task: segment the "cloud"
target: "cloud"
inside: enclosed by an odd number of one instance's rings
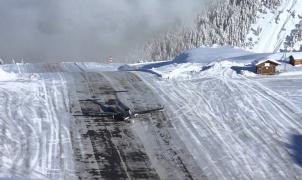
[[[116,57],[121,61],[122,57],[129,55],[131,51],[162,32],[169,30],[183,24],[190,24],[203,5],[205,1],[195,0],[92,0],[4,0],[0,2],[0,57],[7,60],[12,58],[19,59],[24,58],[26,62],[48,62],[71,61],[105,61],[106,57],[111,56]]]

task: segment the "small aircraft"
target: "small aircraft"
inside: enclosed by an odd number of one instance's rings
[[[99,111],[95,111],[91,112],[92,111],[85,111],[81,113],[83,114],[73,115],[75,116],[79,116],[98,117],[111,117],[117,121],[131,121],[129,120],[137,117],[142,114],[145,114],[157,111],[161,111],[165,108],[162,106],[157,107],[146,110],[138,111],[133,111],[117,98],[115,99],[111,99],[106,102],[102,102],[98,99],[93,99],[79,100],[81,101],[88,102],[98,106],[99,107]]]

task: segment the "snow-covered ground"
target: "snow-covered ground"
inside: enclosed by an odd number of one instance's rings
[[[284,0],[277,10],[262,9],[251,31],[246,38],[247,46],[246,50],[229,47],[204,47],[190,50],[181,54],[173,60],[154,63],[134,64],[130,65],[86,63],[28,64],[6,65],[0,66],[0,179],[86,179],[90,177],[126,179],[132,177],[149,177],[167,179],[217,179],[301,179],[302,175],[302,67],[294,67],[287,63],[289,54],[278,53],[284,46],[286,40],[302,21],[302,0]],[[159,99],[165,110],[156,113],[152,113],[131,119],[132,124],[112,122],[73,116],[83,110],[80,101],[95,97],[97,101],[117,98],[134,110],[148,108],[157,104]],[[265,59],[279,60],[278,73],[272,76],[255,75],[255,63]],[[108,89],[112,91],[117,90],[121,92],[118,96],[108,95]],[[291,45],[297,50],[301,49],[302,41]],[[99,110],[94,103],[88,110]],[[130,71],[136,74],[124,74],[120,71]],[[302,52],[290,53],[295,56],[301,56]],[[121,74],[106,72],[117,72]]]
[[[274,83],[241,77],[231,77],[223,73],[214,75],[206,76],[198,80],[182,81],[157,80],[145,78],[150,85],[161,96],[162,100],[167,108],[168,113],[177,132],[195,158],[200,167],[209,179],[295,179],[302,176],[302,167],[299,161],[301,150],[297,148],[291,138],[301,135],[302,131],[302,111],[300,103],[302,99],[302,95],[298,93],[301,89],[301,86],[296,84],[302,83],[302,76],[292,81],[291,78],[280,80],[273,79],[280,83]],[[287,94],[290,90],[297,93],[291,95]],[[291,87],[288,82],[289,80],[296,85]],[[289,147],[296,147],[297,149],[292,149]]]
[[[166,108],[167,113],[176,131],[191,153],[207,178],[212,179],[299,179],[302,175],[302,160],[301,156],[302,150],[301,141],[302,133],[302,67],[293,67],[284,61],[284,54],[280,53],[274,54],[247,54],[243,51],[237,54],[233,57],[223,53],[227,49],[215,47],[213,52],[203,48],[189,51],[169,63],[148,64],[132,67],[138,71],[146,71],[144,67],[157,73],[157,77],[141,72],[137,72],[160,97]],[[273,58],[283,63],[279,68],[280,74],[272,76],[264,76],[255,74],[254,62],[268,58]],[[217,57],[216,61],[208,63],[207,58],[211,61],[213,56]]]
[[[207,76],[211,73],[214,77],[216,73],[222,73],[220,69],[229,69],[223,73],[233,74],[238,74],[246,76],[259,76],[255,74],[256,68],[255,66],[257,62],[270,59],[281,62],[281,65],[277,67],[278,76],[297,75],[302,73],[302,68],[298,66],[296,67],[289,64],[289,56],[300,57],[302,56],[302,52],[282,53],[254,53],[237,48],[227,47],[203,47],[189,50],[181,54],[173,60],[154,63],[147,63],[127,65],[120,66],[118,69],[128,71],[142,71],[155,74],[165,79],[186,80],[196,79]]]
[[[264,7],[262,12],[258,12],[256,23],[252,25],[250,33],[247,35],[246,39],[247,45],[247,49],[256,52],[260,53],[267,52],[277,52],[281,49],[284,49],[284,43],[286,40],[287,36],[291,36],[293,30],[297,29],[296,25],[299,25],[302,21],[302,15],[301,11],[302,7],[302,0],[283,0],[277,10],[270,10]],[[296,50],[300,50],[302,43],[298,41],[294,44],[290,45]]]
[[[117,71],[118,64],[74,63],[60,63],[56,64],[29,64],[7,65],[0,66],[0,109],[1,113],[0,118],[0,179],[119,179],[134,179],[138,178],[149,179],[185,179],[189,177],[200,177],[201,171],[184,145],[175,134],[174,129],[167,123],[163,112],[154,110],[149,114],[132,117],[133,124],[115,118],[111,115],[103,116],[101,112],[115,112],[118,107],[112,107],[112,102],[124,103],[134,112],[148,111],[161,107],[152,91],[145,84],[141,79],[132,73]],[[110,101],[111,108],[107,107]],[[154,146],[150,146],[151,141]]]
[[[75,178],[74,173],[74,161],[69,157],[64,155],[72,150],[72,145],[70,141],[70,135],[68,131],[71,121],[70,115],[64,110],[69,108],[69,103],[66,97],[67,87],[64,81],[59,78],[46,81],[39,78],[39,75],[27,74],[18,74],[6,73],[0,70],[1,74],[0,81],[0,113],[0,124],[1,132],[0,137],[1,141],[0,148],[0,178],[10,178],[8,177],[21,178],[46,179],[50,178],[55,179],[70,179]],[[64,177],[60,171],[62,168],[65,170]]]
[[[0,141],[0,178],[67,179],[76,179],[80,177],[91,177],[89,173],[96,173],[96,177],[110,177],[116,172],[119,177],[134,177],[142,165],[149,170],[145,173],[150,177],[170,178],[177,179],[202,177],[208,179],[299,179],[302,175],[302,67],[293,67],[286,62],[288,54],[276,53],[253,53],[230,47],[203,48],[186,51],[174,60],[156,63],[128,65],[85,63],[37,64],[4,65],[0,67],[0,113]],[[82,106],[80,100],[95,98],[102,100],[116,97],[108,94],[108,89],[113,88],[122,93],[118,96],[129,108],[142,109],[157,105],[159,99],[165,110],[140,117],[133,117],[132,124],[126,124],[96,121],[92,118],[74,117],[73,113],[80,113]],[[267,58],[278,60],[281,64],[278,68],[279,73],[273,76],[256,75],[254,63]],[[97,171],[104,172],[107,167],[118,167],[116,171],[98,175]],[[114,159],[110,148],[116,152],[119,158]],[[87,137],[92,131],[99,136]],[[90,155],[99,151],[100,156]],[[95,104],[89,107],[96,111]],[[121,71],[131,71],[135,74]],[[88,172],[89,168],[96,170]],[[122,169],[126,169],[124,175]]]

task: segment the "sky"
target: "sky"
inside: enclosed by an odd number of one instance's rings
[[[26,62],[50,62],[73,61],[91,61],[104,62],[110,55],[119,62],[149,40],[166,31],[168,31],[181,25],[188,25],[192,23],[197,14],[205,4],[205,0],[0,0],[0,57],[6,61],[13,59],[19,62],[22,58]]]

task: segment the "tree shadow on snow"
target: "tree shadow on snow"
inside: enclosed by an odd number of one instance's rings
[[[296,135],[292,135],[291,139],[291,143],[292,144],[288,145],[288,147],[291,151],[291,156],[297,165],[302,166],[302,135],[300,135],[294,134]]]

